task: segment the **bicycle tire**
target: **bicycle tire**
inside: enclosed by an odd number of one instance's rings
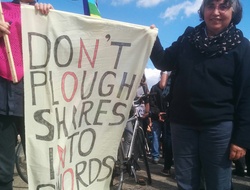
[[[22,142],[18,143],[16,150],[16,169],[18,173],[18,174],[23,181],[28,184],[27,168],[26,161],[26,157],[24,153],[22,143],[20,143]]]
[[[111,178],[110,186],[111,190],[122,190],[123,183],[124,179],[124,157],[122,147],[122,145],[120,145],[118,151],[117,161],[116,161],[113,171],[112,180]]]
[[[146,152],[146,147],[145,149],[146,142],[143,129],[140,127],[139,127],[137,132],[139,143],[139,150],[141,154],[142,158],[145,168],[147,175],[147,184],[150,185],[151,185],[152,182],[150,169],[149,167],[148,160]]]

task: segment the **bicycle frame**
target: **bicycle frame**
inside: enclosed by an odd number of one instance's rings
[[[130,134],[131,138],[131,140],[127,141],[129,143],[129,147],[128,145],[125,153],[124,149],[125,150],[123,142],[124,138],[125,137],[122,137],[118,151],[118,157],[117,164],[118,162],[118,167],[120,170],[119,180],[118,178],[119,183],[118,190],[122,189],[122,184],[124,180],[124,169],[128,172],[130,176],[133,176],[136,183],[142,183],[142,181],[138,180],[136,172],[140,167],[138,163],[137,162],[137,158],[134,153],[135,153],[135,147],[138,145],[138,154],[140,153],[143,148],[145,152],[140,154],[143,155],[143,162],[145,165],[147,174],[148,184],[151,184],[151,176],[149,168],[145,151],[145,147],[146,141],[144,134],[143,128],[139,125],[141,124],[140,118],[141,120],[140,114],[140,110],[135,108],[140,107],[140,100],[143,96],[135,100],[134,100],[132,105],[134,110],[134,115],[127,120],[127,123],[132,121],[133,125],[133,130],[130,126],[130,130],[125,128],[124,131],[127,131],[127,134]],[[140,143],[136,145],[136,142]],[[126,160],[123,159],[126,158]]]
[[[131,118],[129,118],[127,122],[130,122],[135,121],[133,132],[131,143],[129,149],[129,151],[127,157],[130,158],[131,158],[132,154],[134,150],[134,148],[135,138],[137,134],[137,130],[139,129],[143,131],[142,127],[140,125],[140,114],[138,109],[135,109],[141,105],[141,103],[137,104],[136,103],[136,102],[140,102],[140,100],[144,97],[149,96],[147,95],[143,95],[134,100],[132,105],[135,113]]]
[[[127,121],[129,122],[135,121],[133,132],[133,133],[130,146],[129,147],[129,151],[127,156],[129,160],[130,157],[131,158],[134,148],[135,138],[137,131],[137,130],[139,126],[139,120],[137,116],[134,116]]]

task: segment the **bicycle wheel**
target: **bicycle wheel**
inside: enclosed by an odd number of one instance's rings
[[[16,168],[19,175],[24,182],[28,183],[27,171],[26,158],[25,154],[24,153],[22,143],[20,143],[22,142],[18,143],[16,151]]]
[[[140,156],[142,159],[145,171],[146,171],[147,183],[149,186],[152,182],[151,175],[148,162],[146,151],[146,142],[144,132],[142,128],[140,127],[139,126],[137,133],[138,140],[138,144],[139,148]]]
[[[124,172],[125,168],[124,163],[124,157],[122,147],[122,145],[120,145],[118,151],[117,161],[116,162],[114,167],[111,181],[110,185],[110,189],[113,190],[121,190],[122,188],[123,183],[124,179]]]

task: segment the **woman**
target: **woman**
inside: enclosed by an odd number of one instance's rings
[[[179,189],[199,189],[201,172],[203,172],[205,178],[207,190],[231,190],[231,166],[232,160],[236,160],[244,156],[246,152],[246,148],[250,147],[250,63],[250,45],[248,40],[244,37],[242,33],[236,26],[241,20],[242,16],[242,7],[239,0],[203,0],[199,12],[200,17],[203,22],[194,28],[188,27],[182,36],[168,48],[164,50],[158,38],[155,43],[151,56],[151,60],[157,69],[170,71],[174,70],[176,71],[174,84],[172,90],[173,95],[170,106],[170,121],[176,176],[177,182]]]
[[[14,83],[1,75],[0,78],[0,190],[11,190],[12,188],[15,158],[15,148],[17,140],[17,129],[21,130],[21,133],[24,129],[24,106],[23,108],[24,101],[23,82],[22,78],[18,83]],[[3,37],[5,35],[11,35],[11,26],[13,28],[20,25],[20,23],[12,23],[0,21],[0,48],[5,48]],[[34,5],[36,10],[38,10],[45,15],[49,13],[49,9],[53,9],[52,5],[48,4],[37,3],[33,0],[14,0],[12,3],[20,4],[18,3],[29,4]],[[8,9],[9,13],[12,11]],[[5,64],[2,61],[1,64]],[[23,138],[24,141],[24,135]]]

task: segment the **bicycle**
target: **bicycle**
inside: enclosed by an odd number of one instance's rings
[[[132,137],[128,153],[124,150],[124,138],[121,139],[120,145],[118,150],[117,161],[116,161],[111,181],[111,185],[110,185],[112,190],[121,190],[123,183],[125,179],[125,175],[128,174],[129,177],[133,177],[136,183],[143,185],[150,185],[152,182],[151,175],[148,162],[146,150],[149,151],[149,150],[146,138],[144,134],[144,129],[139,125],[141,124],[140,119],[140,110],[136,109],[141,103],[141,99],[150,95],[144,95],[133,101],[133,105],[134,115],[128,119],[127,123],[130,122],[134,122],[133,131],[128,131],[126,132],[131,133]],[[137,173],[141,168],[142,163],[144,165],[146,173],[146,181],[138,178]],[[142,159],[141,162],[138,158]],[[125,132],[127,130],[125,127]]]
[[[19,134],[18,137],[16,149],[15,153],[16,161],[15,159],[16,164],[16,168],[17,172],[20,177],[24,182],[28,183],[27,169],[26,158],[23,147],[20,136]]]

